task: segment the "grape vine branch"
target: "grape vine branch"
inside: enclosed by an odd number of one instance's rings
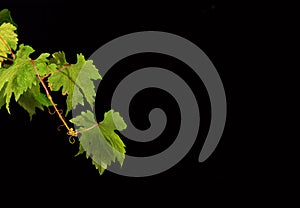
[[[48,98],[55,110],[55,111],[58,115],[60,119],[63,123],[63,125],[67,128],[68,132],[67,134],[71,136],[76,137],[78,136],[78,132],[74,131],[73,128],[70,128],[61,114],[57,108],[56,105],[53,100],[43,80],[40,76],[38,72],[38,70],[35,63],[34,64],[34,60],[30,59],[31,62],[34,68],[36,75],[38,78],[44,89],[46,93],[47,98]],[[58,70],[59,71],[67,67],[63,67],[62,69]],[[68,66],[70,66],[69,64]]]
[[[122,166],[125,156],[125,145],[118,134],[118,132],[128,128],[120,113],[116,112],[112,109],[104,114],[104,119],[98,123],[92,111],[94,104],[96,94],[94,81],[103,79],[92,60],[86,60],[82,54],[77,54],[77,62],[72,64],[68,63],[64,52],[60,51],[52,54],[46,53],[42,53],[35,60],[29,57],[35,51],[31,46],[18,43],[17,26],[13,20],[8,9],[4,9],[0,11],[0,109],[5,105],[8,112],[10,115],[10,101],[14,98],[17,103],[28,112],[31,121],[36,112],[36,108],[43,110],[48,107],[49,114],[52,107],[65,128],[66,128],[70,143],[74,144],[78,137],[79,145],[79,150],[76,156],[85,153],[87,159],[91,158],[92,163],[98,170],[101,175],[108,166],[117,161]],[[57,91],[61,92],[62,96],[66,96],[66,110],[64,115],[52,98],[51,91]],[[90,109],[82,112],[77,116],[69,120],[69,122],[65,119],[69,112],[77,109],[78,105],[84,106],[88,105]],[[76,129],[72,128],[71,123]]]

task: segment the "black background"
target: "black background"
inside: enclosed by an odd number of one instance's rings
[[[243,195],[243,190],[247,190],[249,186],[256,186],[258,178],[268,179],[258,164],[262,159],[257,157],[259,150],[254,150],[250,144],[253,138],[255,128],[260,128],[258,123],[249,124],[255,117],[253,108],[259,104],[248,96],[251,92],[248,82],[252,79],[252,72],[244,61],[245,49],[249,44],[249,39],[243,36],[252,32],[245,27],[250,23],[239,19],[244,7],[237,8],[229,3],[211,0],[195,5],[179,3],[164,5],[160,2],[150,1],[124,5],[116,2],[109,5],[95,1],[70,2],[64,1],[34,2],[12,1],[8,4],[0,4],[1,9],[8,8],[18,26],[19,42],[31,45],[36,51],[36,55],[45,52],[65,51],[69,63],[75,62],[76,53],[82,53],[87,57],[104,44],[113,39],[129,33],[148,30],[164,31],[179,35],[195,43],[207,54],[218,70],[226,91],[228,110],[228,116],[223,136],[217,148],[207,161],[201,164],[197,162],[209,123],[209,102],[203,85],[191,74],[186,81],[198,94],[201,105],[201,129],[196,143],[184,159],[174,167],[163,173],[154,176],[142,178],[132,178],[117,175],[107,171],[100,177],[91,162],[82,157],[73,157],[77,152],[78,144],[71,145],[64,131],[56,131],[60,123],[56,116],[51,116],[46,112],[38,111],[30,123],[26,112],[12,102],[10,116],[3,107],[0,112],[1,148],[1,171],[12,194],[17,190],[22,193],[50,193],[53,200],[62,195],[57,193],[71,194],[73,199],[84,193],[100,204],[105,199],[110,203],[120,202],[132,204],[137,199],[143,199],[145,203],[152,203],[156,204],[157,200],[174,201],[186,200],[200,202],[208,195],[227,193]],[[156,90],[149,90],[139,94],[132,103],[131,112],[132,118],[140,128],[146,128],[148,124],[146,118],[147,109],[159,106],[175,113],[169,112],[170,119],[168,125],[177,127],[178,109],[170,96]],[[115,66],[129,72],[131,65],[145,67],[152,65],[164,67],[175,71],[184,66],[176,60],[151,54],[144,54],[118,64]],[[125,139],[129,153],[140,155],[161,151],[173,141],[169,138],[176,130],[170,128],[164,132],[164,136],[147,145],[138,145]],[[97,106],[99,115],[109,109],[109,93],[117,83],[119,74],[113,72],[106,82],[105,91],[96,95],[105,101]],[[127,198],[120,198],[123,194],[128,194]],[[59,95],[54,94],[57,99],[61,99]],[[107,198],[112,197],[112,201]]]

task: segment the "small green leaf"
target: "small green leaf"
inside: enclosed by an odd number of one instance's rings
[[[38,58],[34,60],[36,66],[38,70],[39,75],[42,76],[55,72],[57,69],[57,65],[53,63],[49,64],[48,56],[49,58],[50,54],[48,53],[42,53]]]
[[[13,25],[17,27],[17,25],[13,20],[11,16],[11,14],[9,10],[8,9],[4,9],[0,11],[0,25],[4,23],[4,22],[13,24]]]
[[[62,51],[59,52],[54,52],[56,53],[52,54],[52,58],[50,58],[49,63],[53,63],[57,65],[59,69],[60,68],[63,67],[69,63],[66,60],[65,53]]]
[[[16,57],[21,59],[22,58],[26,59],[26,58],[28,59],[31,54],[35,51],[31,46],[22,44],[19,47],[19,48],[16,54]]]

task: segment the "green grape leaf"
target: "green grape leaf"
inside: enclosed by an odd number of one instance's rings
[[[39,102],[42,106],[48,107],[52,106],[52,104],[48,98],[44,93],[35,93],[33,92],[32,94],[35,100]]]
[[[79,104],[84,105],[84,97],[92,108],[94,102],[94,98],[96,95],[95,88],[93,80],[98,80],[102,78],[97,69],[93,64],[91,60],[86,61],[83,55],[79,54],[77,57],[77,63],[65,68],[65,69],[54,72],[51,75],[48,79],[49,86],[52,91],[58,91],[62,88],[62,94],[67,96],[66,102],[67,106],[66,115],[74,108]],[[51,62],[57,64],[62,63],[66,63],[65,58],[63,53],[58,53]],[[80,75],[80,79],[76,78]]]
[[[58,52],[56,52],[52,54],[52,58],[50,58],[49,62],[52,63],[56,64],[59,68],[61,68],[67,65],[69,63],[66,60],[65,53],[62,51]]]
[[[10,114],[9,106],[12,95],[14,95],[16,102],[20,99],[21,95],[31,89],[33,85],[38,85],[39,81],[37,77],[33,66],[30,60],[29,56],[34,52],[33,48],[29,46],[25,46],[22,44],[19,49],[16,53],[16,58],[13,64],[9,68],[1,69],[0,72],[0,91],[4,95],[0,97],[5,97],[6,108]],[[41,68],[45,71],[47,58],[51,54],[42,54],[34,61],[37,67]],[[41,101],[40,105],[48,105],[42,100],[41,95],[37,95],[34,92],[31,96],[36,95],[35,101]],[[24,107],[24,97],[21,102],[23,104],[22,107]],[[31,97],[27,92],[26,98]],[[30,110],[29,114],[32,115],[33,111]],[[28,110],[27,106],[24,110]]]
[[[0,11],[0,25],[5,22],[8,23],[10,23],[17,27],[17,25],[13,20],[11,16],[11,14],[9,10],[8,9],[4,9]]]
[[[39,75],[42,76],[47,75],[45,74],[50,74],[56,71],[57,69],[57,65],[53,63],[49,64],[48,56],[49,58],[50,54],[48,53],[43,53],[35,60],[34,61],[36,66],[38,70]]]
[[[11,49],[16,50],[18,41],[17,34],[15,33],[16,27],[10,23],[4,23],[0,25],[0,67],[1,69],[1,64],[5,58],[8,56],[6,55],[11,53]]]
[[[76,156],[86,152],[86,157],[92,159],[92,162],[101,175],[106,168],[113,162],[118,161],[122,167],[125,157],[125,146],[118,134],[115,132],[116,130],[120,131],[125,130],[127,126],[123,119],[118,112],[114,112],[114,110],[111,110],[105,113],[103,121],[97,124],[96,120],[92,112],[88,110],[88,111],[82,113],[69,121],[73,123],[80,133],[79,138],[80,143],[79,150]]]
[[[33,85],[30,90],[28,90],[24,93],[23,93],[18,101],[18,104],[22,107],[29,113],[30,119],[31,120],[32,120],[32,116],[36,113],[36,108],[41,109],[39,110],[44,110],[44,108],[42,107],[46,106],[47,107],[52,106],[51,102],[49,100],[46,95],[40,92],[40,86],[39,84],[37,85]]]
[[[0,72],[0,89],[1,91],[3,87],[7,82],[7,84],[4,90],[4,96],[6,96],[6,107],[8,111],[9,112],[10,112],[9,107],[10,100],[13,94],[14,94],[16,102],[18,100],[22,94],[30,88],[35,81],[36,84],[38,80],[37,80],[32,64],[29,60],[29,55],[34,51],[31,47],[27,46],[21,45],[19,50],[18,50],[16,54],[16,58],[14,62],[10,67],[6,69],[2,69]]]

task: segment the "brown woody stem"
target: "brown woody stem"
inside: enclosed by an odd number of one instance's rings
[[[55,72],[59,72],[64,70],[71,66],[71,64],[68,64],[63,67],[55,71]],[[47,74],[40,78],[43,80],[52,74],[50,73]]]
[[[10,58],[0,55],[1,58],[8,60],[12,62],[14,62],[14,60]]]

